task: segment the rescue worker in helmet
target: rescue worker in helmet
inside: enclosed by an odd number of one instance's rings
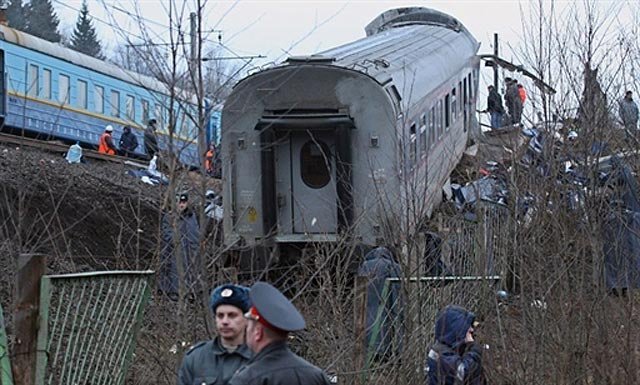
[[[113,142],[112,133],[113,135],[113,128],[111,125],[107,125],[103,134],[100,136],[99,141],[98,152],[103,154],[112,155],[116,155],[117,150]]]

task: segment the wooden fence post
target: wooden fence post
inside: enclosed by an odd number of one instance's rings
[[[11,360],[13,371],[13,376],[16,384],[27,385],[35,385],[35,377],[38,317],[40,296],[40,287],[41,277],[46,273],[46,256],[38,254],[21,254],[18,259],[18,266],[15,281],[14,313],[13,320],[16,341],[14,347]]]
[[[356,276],[354,283],[354,356],[353,361],[356,374],[355,373],[353,384],[358,385],[364,385],[364,378],[363,374],[358,372],[364,369],[366,356],[365,344],[366,314],[367,294],[368,276]]]

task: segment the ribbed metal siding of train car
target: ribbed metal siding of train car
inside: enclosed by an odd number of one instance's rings
[[[223,180],[226,209],[224,223],[226,244],[246,247],[258,246],[263,241],[278,245],[336,241],[342,233],[365,245],[373,245],[378,242],[390,217],[406,231],[419,220],[408,217],[420,205],[422,216],[427,216],[441,197],[441,187],[464,151],[469,131],[473,127],[471,89],[477,88],[478,44],[463,26],[450,16],[421,7],[387,11],[369,25],[370,36],[331,50],[307,57],[291,58],[282,65],[256,73],[240,81],[224,105],[222,124]],[[415,195],[416,188],[422,188],[423,195]]]
[[[136,152],[144,156],[143,129],[148,119],[154,117],[166,126],[169,102],[167,86],[154,79],[122,69],[117,66],[85,55],[64,47],[4,26],[0,26],[0,50],[3,60],[5,85],[2,89],[2,98],[6,101],[4,114],[5,128],[53,137],[73,142],[78,141],[95,146],[106,125],[111,124],[116,130],[114,136],[117,142],[123,125],[132,126],[140,144]],[[196,166],[199,162],[194,130],[187,125],[178,127],[174,136],[175,149],[181,149],[180,158],[185,164]],[[168,148],[168,137],[165,132],[159,132],[160,148]],[[179,104],[186,110],[195,110],[194,105],[175,102],[176,110]],[[182,114],[177,114],[177,124],[181,123]]]

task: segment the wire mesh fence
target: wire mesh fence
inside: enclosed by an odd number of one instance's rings
[[[0,303],[0,385],[12,385],[13,383],[11,367],[9,359],[9,355],[7,337],[5,326],[5,323],[2,305]]]
[[[95,385],[122,384],[134,350],[136,334],[140,326],[143,311],[149,297],[151,280],[154,272],[130,272],[115,271],[109,272],[43,276],[41,284],[41,295],[40,326],[38,334],[38,350],[36,372],[36,380],[38,385],[71,384],[91,384]]]
[[[489,202],[482,202],[471,216],[460,216],[449,218],[441,224],[442,249],[439,254],[443,268],[439,276],[424,275],[412,277],[388,278],[378,294],[382,304],[376,310],[374,323],[368,322],[367,331],[360,339],[365,345],[361,368],[345,378],[347,383],[364,384],[398,384],[423,383],[425,379],[423,370],[429,345],[434,341],[434,325],[438,312],[447,305],[458,305],[475,312],[480,320],[495,309],[495,292],[500,289],[501,282],[506,271],[509,240],[508,234],[511,217],[507,207]],[[396,304],[387,303],[395,297],[394,290],[400,293]],[[417,272],[432,271],[429,266],[418,267]],[[356,297],[368,294],[355,292]]]

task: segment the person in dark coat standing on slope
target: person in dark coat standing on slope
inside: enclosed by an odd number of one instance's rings
[[[504,113],[504,110],[501,96],[500,95],[495,88],[495,87],[490,85],[488,88],[489,94],[487,100],[487,107],[486,111],[490,113],[491,121],[491,127],[495,129],[502,127],[502,117]]]
[[[158,290],[173,300],[178,300],[181,277],[185,288],[184,293],[188,295],[195,295],[199,290],[199,279],[202,269],[199,252],[200,229],[195,212],[189,207],[188,194],[183,193],[178,196],[177,206],[178,210],[177,217],[168,213],[164,213],[162,221],[161,263],[158,280]]]
[[[136,136],[132,132],[130,126],[124,126],[123,133],[120,138],[119,143],[119,147],[122,152],[124,156],[131,157],[138,146],[138,141]]]
[[[522,112],[523,105],[519,93],[517,86],[517,80],[508,78],[505,79],[506,85],[505,98],[505,102],[509,110],[509,114],[511,119],[511,124],[515,125],[520,124]]]
[[[629,132],[627,134],[635,137],[637,128],[638,120],[639,113],[637,104],[633,100],[632,91],[627,91],[624,98],[619,102],[619,114],[625,128]]]
[[[158,145],[156,133],[156,126],[157,122],[156,119],[150,119],[144,133],[144,142],[145,150],[149,159],[153,158],[153,156],[157,153],[159,148]]]
[[[246,331],[246,343],[256,355],[249,362],[234,375],[229,384],[234,385],[329,385],[330,383],[323,371],[292,352],[287,345],[288,336],[290,332],[301,330],[305,328],[305,320],[295,307],[286,297],[270,284],[263,282],[257,282],[251,288],[249,294],[252,306],[245,316],[248,320]]]
[[[441,310],[436,319],[435,328],[435,342],[429,350],[425,369],[426,385],[482,385],[486,384],[482,366],[482,347],[475,342],[474,329],[475,315],[461,307],[450,305]]]
[[[226,385],[237,370],[252,357],[252,353],[245,343],[245,330],[247,321],[242,315],[250,309],[250,302],[248,294],[248,288],[238,285],[227,284],[216,287],[212,292],[210,299],[210,306],[214,314],[218,336],[212,340],[197,343],[186,353],[180,368],[178,376],[178,385],[207,384]]]
[[[393,353],[398,353],[402,327],[402,304],[400,298],[400,283],[389,283],[385,294],[384,287],[387,278],[398,278],[402,275],[400,266],[395,260],[390,250],[385,247],[378,247],[368,252],[358,271],[358,276],[368,276],[366,314],[366,345],[368,350],[368,356],[372,355],[379,360],[387,360]],[[392,347],[395,341],[396,346]]]

